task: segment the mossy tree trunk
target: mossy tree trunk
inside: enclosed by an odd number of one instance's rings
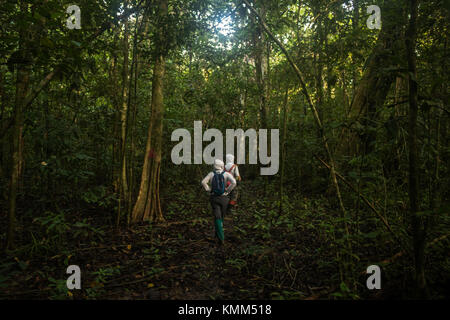
[[[404,22],[403,18],[404,14],[402,5],[397,5],[386,9],[382,8],[382,25],[376,45],[372,53],[365,63],[364,72],[361,79],[358,84],[351,104],[348,117],[355,121],[360,121],[364,127],[364,131],[359,136],[359,143],[354,143],[354,138],[351,134],[348,140],[348,144],[353,145],[355,149],[348,145],[353,154],[357,154],[359,147],[366,154],[371,153],[374,149],[376,138],[376,130],[375,125],[379,108],[384,104],[390,88],[395,79],[396,72],[394,67],[395,63],[395,58],[399,55],[400,49],[399,39],[402,39]]]

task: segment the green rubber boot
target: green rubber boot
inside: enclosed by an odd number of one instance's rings
[[[221,242],[222,244],[224,240],[223,222],[224,221],[220,219],[216,219],[215,221],[215,225],[216,235]]]

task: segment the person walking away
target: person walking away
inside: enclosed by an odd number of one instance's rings
[[[237,181],[242,181],[239,171],[238,165],[234,163],[234,157],[231,153],[226,155],[226,160],[225,171],[231,174]],[[230,193],[229,195],[230,201],[229,201],[227,213],[230,214],[235,206],[236,206],[238,197],[238,187],[236,186]]]
[[[222,244],[224,240],[223,220],[228,207],[229,199],[228,195],[236,187],[236,180],[232,175],[224,170],[224,164],[222,160],[216,159],[213,166],[213,171],[209,173],[202,181],[203,188],[210,194],[210,201],[214,217],[215,233],[216,237],[219,239],[219,243]]]

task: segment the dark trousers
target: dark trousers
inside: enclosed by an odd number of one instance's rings
[[[228,196],[230,200],[230,205],[236,205],[238,197],[238,187],[236,186],[230,193]]]
[[[214,217],[214,219],[218,219],[223,220],[225,215],[227,211],[228,204],[230,199],[226,196],[218,196],[212,195],[210,198],[210,202],[211,204]]]
[[[223,220],[228,207],[229,199],[227,196],[218,196],[212,195],[210,199],[211,204],[214,217],[214,221],[215,231],[217,237],[220,241],[220,243],[223,243],[224,239]]]

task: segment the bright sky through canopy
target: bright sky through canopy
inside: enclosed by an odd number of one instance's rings
[[[232,17],[226,16],[228,17],[224,17],[219,23],[217,28],[219,32],[225,36],[229,36],[230,35],[234,32],[233,27],[233,22],[231,18]]]

